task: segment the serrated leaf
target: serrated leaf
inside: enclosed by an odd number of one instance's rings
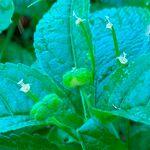
[[[36,51],[36,55],[40,64],[45,72],[49,75],[52,76],[57,82],[62,84],[62,77],[64,73],[70,70],[74,67],[78,66],[81,67],[90,66],[90,62],[87,55],[88,53],[88,47],[87,42],[85,38],[82,34],[80,28],[75,23],[76,19],[73,15],[73,12],[75,12],[77,16],[84,19],[88,19],[89,2],[88,0],[84,0],[80,1],[76,0],[59,0],[58,2],[54,4],[52,8],[47,12],[43,18],[39,23],[37,27],[36,32],[34,36],[34,46]],[[66,58],[67,55],[67,60]]]
[[[14,8],[13,1],[11,0],[1,0],[0,3],[0,33],[7,28],[9,27],[7,26],[9,26],[11,22],[11,18],[13,14],[14,10]]]
[[[117,110],[112,113],[135,121],[142,122],[149,124],[149,96],[150,96],[148,91],[150,82],[150,69],[149,71],[150,64],[149,60],[150,56],[148,55],[150,47],[147,32],[149,32],[150,16],[150,12],[146,9],[125,7],[127,8],[112,9],[110,10],[106,9],[102,11],[96,13],[92,15],[91,23],[93,24],[92,30],[93,32],[93,37],[95,41],[96,52],[97,82],[97,90],[96,94],[97,102],[97,106],[102,109],[107,110]],[[127,54],[128,64],[125,66],[121,66],[116,63],[116,57],[114,51],[114,47],[111,33],[106,27],[105,16],[109,16],[111,21],[113,24],[116,31],[118,41],[121,52],[125,52]]]
[[[110,113],[133,120],[137,122],[141,122],[146,124],[150,124],[150,120],[149,117],[150,113],[149,96],[150,96],[148,91],[150,83],[150,69],[149,71],[150,65],[150,55],[144,55],[135,60],[135,61],[124,68],[120,68],[112,73],[109,78],[110,78],[109,82],[106,82],[104,86],[103,86],[105,91],[106,92],[101,95],[101,106],[104,108],[112,110],[112,109],[116,110]],[[108,100],[107,102],[105,101]]]

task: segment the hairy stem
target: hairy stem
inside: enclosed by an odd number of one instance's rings
[[[112,35],[114,44],[115,52],[116,57],[120,56],[120,52],[118,44],[118,42],[116,34],[114,27],[112,27],[111,32],[112,30]]]
[[[92,65],[92,71],[93,83],[94,85],[95,71],[95,60],[94,53],[94,49],[91,37],[85,24],[83,23],[85,22],[81,22],[81,26],[84,36],[85,37],[89,47],[89,51]]]
[[[36,104],[39,100],[39,98],[30,91],[27,93],[27,97],[28,95]]]
[[[70,17],[70,38],[72,51],[74,66],[76,68],[78,68],[77,59],[76,52],[74,47],[73,36],[71,30],[73,28],[72,21],[72,17]],[[85,121],[86,121],[88,117],[87,110],[88,109],[86,105],[86,100],[83,93],[83,91],[79,86],[79,91],[81,98],[82,105],[83,109],[84,117]],[[71,5],[71,10],[70,8],[71,15],[73,11],[73,2]]]
[[[94,48],[91,37],[90,33],[90,29],[88,29],[88,26],[83,22],[81,22],[81,28],[84,36],[87,42],[89,48],[89,52],[92,66],[92,76],[93,90],[93,96],[92,101],[91,101],[93,106],[95,106],[95,72],[96,68],[95,61],[94,52]]]

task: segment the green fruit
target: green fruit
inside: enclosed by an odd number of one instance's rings
[[[30,112],[30,115],[33,116],[37,113],[37,111],[40,107],[42,104],[43,103],[39,102],[35,104],[32,108]]]
[[[37,109],[37,110],[34,116],[35,119],[38,120],[44,120],[48,117],[49,113],[49,109],[46,107],[42,105]]]
[[[90,82],[91,78],[91,73],[88,69],[84,68],[80,68],[78,69],[74,69],[70,71],[68,71],[68,72],[64,74],[63,78],[63,82],[66,87],[75,88],[73,87],[81,86],[89,82]]]
[[[34,119],[39,120],[43,120],[47,119],[48,116],[51,116],[59,110],[60,107],[61,109],[62,101],[56,94],[50,94],[46,96],[42,99],[42,100],[34,105],[31,110],[30,114]]]
[[[46,96],[45,96],[42,101],[43,102],[43,106],[44,104],[49,110],[49,111],[53,113],[54,112],[55,112],[61,107],[62,101],[56,94],[50,94]]]

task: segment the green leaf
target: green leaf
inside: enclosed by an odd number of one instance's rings
[[[149,71],[150,65],[150,55],[143,55],[138,58],[132,63],[127,66],[128,67],[122,68],[122,67],[112,73],[109,77],[109,82],[105,82],[104,86],[103,87],[105,91],[101,96],[101,100],[100,98],[102,108],[104,109],[104,107],[108,110],[115,110],[110,112],[113,114],[133,120],[137,122],[141,122],[146,124],[150,124],[150,120],[149,118],[150,112],[149,97],[150,95],[148,89],[149,89],[150,81],[150,69]]]
[[[117,117],[110,112],[101,110],[93,107],[93,109],[91,106],[90,110],[91,114],[95,117],[101,122],[105,124],[109,123],[116,119]]]
[[[61,83],[62,85],[62,78],[63,74],[70,70],[74,67],[80,66],[81,67],[88,67],[88,69],[90,65],[90,61],[88,58],[88,52],[89,50],[86,38],[83,36],[80,25],[78,27],[75,23],[77,19],[73,16],[73,12],[75,12],[77,16],[83,19],[88,19],[89,1],[87,0],[58,0],[58,2],[54,4],[50,10],[46,13],[37,26],[36,32],[34,36],[34,46],[36,51],[36,55],[40,65],[47,74],[54,78],[57,83]],[[84,22],[87,23],[87,21]]]
[[[148,55],[149,51],[149,36],[148,36],[150,20],[149,21],[150,13],[147,9],[139,8],[135,8],[125,7],[127,8],[112,9],[110,10],[106,9],[102,11],[92,14],[91,22],[93,25],[92,30],[93,34],[93,38],[95,41],[95,45],[96,49],[95,53],[96,57],[97,83],[96,94],[97,106],[102,109],[107,110],[114,110],[113,114],[121,116],[132,120],[149,124],[150,123],[149,118],[149,97],[150,95],[148,90],[150,83],[150,62],[149,60],[150,56]],[[128,64],[124,66],[117,64],[116,57],[114,51],[114,47],[111,32],[106,27],[105,16],[109,16],[110,20],[113,24],[116,31],[118,41],[121,53],[125,52],[127,54]]]
[[[16,116],[1,117],[0,120],[0,133],[6,134],[6,133],[8,134],[13,132],[15,133],[30,132],[36,131],[38,129],[46,126],[46,124],[47,123],[33,120],[32,119],[30,116],[26,115],[14,115]]]
[[[80,134],[82,139],[85,146],[88,150],[93,149],[95,150],[99,149],[114,150],[118,149],[125,150],[127,148],[125,144],[122,143],[120,139],[118,139],[112,134],[107,126],[101,124],[97,119],[93,118],[90,119],[78,129],[79,134]]]
[[[20,150],[32,149],[36,149],[41,150],[45,149],[58,150],[58,147],[54,144],[50,143],[47,138],[42,136],[38,134],[32,135],[30,135],[26,133],[21,133],[23,134],[12,134],[8,136],[6,136],[0,135],[0,149],[11,150],[22,149]]]
[[[1,132],[5,132],[5,130],[12,130],[10,125],[11,121],[17,122],[17,124],[14,124],[13,129],[19,127],[19,121],[21,124],[25,122],[25,118],[30,114],[30,111],[34,103],[33,100],[37,99],[40,100],[46,95],[52,92],[57,94],[59,95],[63,95],[62,91],[54,84],[54,82],[45,75],[42,74],[36,70],[20,64],[16,65],[12,64],[0,64],[0,78],[1,82],[0,91],[0,122],[5,122],[5,128],[1,127],[0,130]],[[17,83],[23,78],[25,83],[29,83],[31,87],[31,89],[29,93],[24,93],[20,91],[20,87]]]
[[[14,10],[14,8],[13,1],[11,0],[0,0],[0,33],[7,28],[9,27],[7,26],[9,26],[11,22],[11,18],[13,14]]]

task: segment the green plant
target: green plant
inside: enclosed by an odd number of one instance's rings
[[[89,150],[122,150],[139,148],[146,150],[150,149],[149,144],[150,134],[148,134],[150,122],[150,107],[149,102],[150,94],[149,90],[150,82],[150,56],[149,52],[150,20],[150,11],[142,5],[142,7],[124,7],[104,9],[90,13],[90,0],[58,0],[43,17],[38,24],[34,36],[34,46],[37,60],[33,65],[29,66],[22,64],[16,64],[10,63],[0,64],[0,149],[38,149],[45,150],[49,149],[74,150],[78,149]],[[2,0],[0,3],[0,10],[7,12],[10,8],[6,22],[2,19],[4,26],[0,27],[0,32],[7,28],[14,11],[13,4],[11,0],[7,2]],[[144,4],[148,3],[148,1],[144,1]],[[92,5],[96,10],[98,8]],[[2,59],[3,53],[0,54]]]

